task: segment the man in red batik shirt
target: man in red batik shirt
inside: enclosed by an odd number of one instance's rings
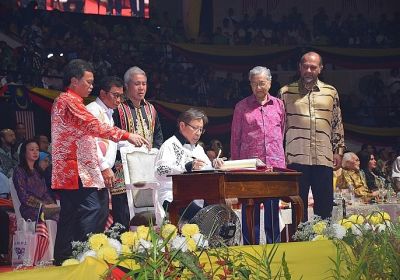
[[[82,99],[89,96],[93,88],[94,77],[92,66],[84,60],[76,59],[69,62],[65,68],[63,82],[67,88],[54,102],[51,113],[52,155],[53,166],[52,175],[52,188],[59,191],[60,196],[61,210],[58,225],[54,256],[56,265],[61,265],[63,261],[72,255],[71,241],[86,241],[88,233],[98,233],[103,231],[108,214],[108,193],[106,189],[98,187],[102,178],[97,152],[95,137],[107,139],[117,142],[121,140],[127,140],[136,146],[149,145],[148,141],[141,136],[102,123],[87,110]]]

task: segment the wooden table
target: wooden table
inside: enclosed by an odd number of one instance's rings
[[[173,187],[173,200],[169,208],[170,218],[171,223],[177,225],[178,221],[178,210],[184,208],[194,199],[203,199],[209,204],[225,204],[228,199],[236,199],[249,205],[246,208],[246,220],[250,233],[250,240],[251,244],[255,244],[254,219],[254,204],[265,198],[280,198],[285,201],[290,201],[295,211],[292,211],[292,220],[296,222],[289,227],[290,237],[294,233],[303,216],[303,203],[299,195],[298,177],[302,174],[299,172],[271,172],[249,171],[234,171],[228,172],[215,171],[208,173],[189,173],[177,175],[172,175]]]

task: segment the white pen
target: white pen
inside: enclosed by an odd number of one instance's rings
[[[223,150],[219,149],[216,159],[218,159],[220,156],[222,151]]]

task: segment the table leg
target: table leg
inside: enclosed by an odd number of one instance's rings
[[[290,196],[288,197],[292,205],[292,223],[289,227],[289,241],[292,241],[292,237],[296,231],[298,226],[302,220],[303,218],[303,214],[304,208],[302,199],[298,196]]]
[[[250,244],[255,244],[256,242],[255,238],[254,219],[254,203],[255,203],[254,199],[246,199],[242,202],[246,204],[246,222],[250,240]]]
[[[169,213],[169,219],[171,224],[178,226],[179,217],[178,215],[179,205],[174,201],[173,200],[169,206],[169,209],[167,210]]]

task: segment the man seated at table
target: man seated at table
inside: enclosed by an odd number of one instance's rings
[[[155,161],[155,175],[160,183],[160,187],[158,191],[158,197],[159,203],[166,212],[169,205],[173,199],[172,188],[172,178],[167,175],[182,174],[180,173],[209,169],[222,167],[223,163],[222,159],[216,159],[211,163],[204,150],[201,146],[197,144],[201,136],[205,131],[204,127],[207,123],[208,119],[204,112],[194,108],[190,108],[180,114],[177,121],[178,131],[171,137],[164,142],[161,147]],[[204,202],[200,200],[195,200],[185,212],[186,219],[190,219],[202,207]]]
[[[338,175],[336,185],[340,189],[354,189],[354,193],[356,197],[361,197],[365,202],[370,201],[372,197],[376,197],[378,195],[378,191],[371,192],[368,188],[366,182],[364,173],[360,169],[360,161],[358,157],[354,152],[348,152],[344,154],[342,161],[342,172]]]

